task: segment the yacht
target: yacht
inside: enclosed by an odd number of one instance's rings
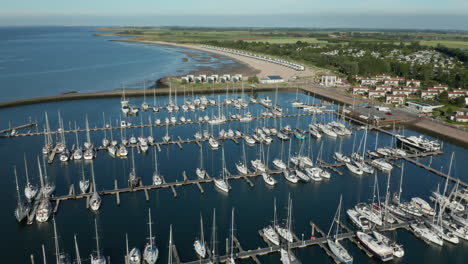
[[[428,202],[421,198],[417,197],[413,197],[411,200],[411,202],[412,204],[418,206],[422,213],[423,213],[430,216],[434,216],[435,215],[435,211]]]
[[[453,232],[453,234],[454,234],[460,238],[466,240],[468,240],[468,228],[460,224],[452,222],[452,221],[443,219],[443,223],[442,221],[444,227]]]
[[[204,170],[203,161],[203,149],[204,148],[200,147],[200,168],[199,166],[196,170],[196,174],[198,178],[203,179],[206,177],[207,173],[205,169]]]
[[[443,227],[442,223],[438,221],[436,222],[432,222],[428,223],[430,228],[439,236],[442,238],[442,239],[454,244],[458,244],[459,242],[459,238],[451,231]]]
[[[280,250],[281,259],[280,259],[283,264],[299,264],[301,263],[294,254],[290,251],[286,250],[282,248]]]
[[[36,196],[38,192],[38,187],[30,183],[29,179],[28,170],[26,159],[26,155],[24,155],[25,172],[26,178],[26,185],[24,191],[24,193],[28,201],[32,201]]]
[[[396,135],[397,143],[398,144],[403,147],[414,151],[421,152],[438,151],[441,147],[440,143],[434,140],[432,141],[427,139],[422,136],[416,137],[418,136],[411,136],[407,137],[400,135]]]
[[[392,170],[393,168],[393,166],[389,163],[387,162],[383,159],[375,159],[371,161],[371,164],[375,167],[385,172],[388,172]]]
[[[350,157],[347,156],[339,152],[335,152],[334,155],[334,157],[337,161],[346,163],[350,163],[351,161]]]
[[[337,211],[335,215],[331,226],[327,236],[327,243],[330,249],[337,259],[338,259],[343,263],[348,264],[352,264],[353,262],[353,258],[344,247],[338,240],[339,228],[340,214],[341,210],[342,198],[340,195],[340,202]],[[333,238],[330,234],[332,230],[335,223],[336,223],[336,232]]]
[[[369,205],[363,203],[359,203],[355,206],[355,210],[359,213],[364,216],[368,219],[375,224],[379,226],[382,226],[383,224],[381,216],[377,214],[374,210],[371,209]]]
[[[276,202],[276,198],[274,201],[274,214],[273,225],[269,225],[269,226],[262,229],[263,234],[265,235],[266,239],[272,243],[277,246],[280,244],[280,240],[279,236],[275,230],[275,228],[277,225]]]
[[[135,247],[131,249],[128,255],[128,264],[140,264],[141,262],[141,254],[140,249],[139,249]]]
[[[236,164],[236,168],[239,173],[246,175],[248,174],[248,170],[246,166],[243,164],[245,163],[239,162],[237,163]]]
[[[356,233],[357,237],[362,244],[367,248],[378,258],[382,261],[384,262],[389,261],[393,259],[393,250],[382,242],[367,234],[359,231],[357,232]]]
[[[276,135],[279,139],[284,140],[288,140],[289,138],[287,135],[279,131],[278,132]]]
[[[203,219],[201,215],[200,216],[200,229],[201,231],[200,238],[195,241],[194,244],[194,248],[196,253],[203,259],[205,258],[206,254],[206,247],[204,238],[203,225]]]
[[[158,259],[159,252],[158,249],[154,243],[154,238],[152,234],[152,227],[151,214],[151,210],[150,208],[148,213],[149,219],[149,223],[148,221],[149,229],[149,243],[146,244],[143,253],[143,257],[144,261],[148,264],[155,264]]]
[[[14,167],[14,172],[16,184],[17,197],[18,201],[17,206],[15,210],[15,216],[18,222],[19,223],[23,221],[28,215],[30,211],[30,207],[27,203],[23,203],[23,201],[22,201],[19,189],[18,179],[16,169],[16,167]]]
[[[217,140],[213,137],[210,137],[209,140],[209,144],[212,149],[216,149],[219,148],[219,144]]]
[[[290,197],[288,199],[288,216],[286,221],[286,225],[283,227],[279,225],[278,225],[275,227],[278,234],[288,242],[292,243],[293,241],[293,235],[291,230],[292,220],[292,201]]]
[[[79,186],[81,191],[81,193],[86,193],[88,190],[90,186],[90,181],[86,179],[85,180],[84,168],[83,161],[81,164],[81,170],[82,178],[79,182]]]
[[[397,244],[397,243],[386,236],[374,230],[372,233],[376,240],[386,245],[387,247],[392,248],[394,257],[400,258],[404,256],[404,250],[402,245]]]
[[[273,186],[277,184],[277,181],[270,175],[264,172],[263,171],[262,176],[263,180],[269,185]]]
[[[353,224],[363,231],[367,231],[370,230],[371,226],[371,225],[368,219],[363,215],[362,215],[354,209],[349,209],[348,208],[347,213]]]
[[[118,156],[122,157],[126,157],[128,155],[128,151],[126,147],[124,146],[126,145],[120,145],[118,149]]]
[[[95,224],[96,242],[96,251],[91,254],[91,264],[105,264],[107,263],[106,258],[102,255],[101,254],[99,240],[97,224],[97,220],[95,220]]]
[[[283,176],[284,176],[286,180],[292,183],[297,183],[299,180],[297,176],[293,173],[286,170],[283,171]]]
[[[374,168],[366,164],[364,161],[354,160],[354,165],[356,166],[365,173],[372,174],[374,173]]]
[[[252,160],[251,163],[252,167],[257,171],[264,172],[266,172],[266,168],[265,164],[263,164],[261,160],[257,159],[256,160]]]
[[[248,145],[255,145],[256,141],[255,139],[248,135],[244,135],[243,137],[245,141]]]
[[[345,165],[350,172],[357,175],[363,175],[363,171],[358,167],[354,165],[351,163],[345,163]]]
[[[155,172],[154,170],[152,178],[153,185],[161,185],[163,182],[161,175],[159,174],[158,165],[157,156],[157,152],[156,148],[153,149],[154,153],[155,168]]]
[[[287,165],[280,159],[274,159],[273,162],[274,166],[281,170],[285,170],[287,169]]]
[[[310,182],[311,178],[301,171],[297,169],[295,171],[296,176],[300,179],[305,182]]]
[[[43,223],[48,221],[49,218],[52,213],[53,208],[50,202],[47,198],[43,198],[45,199],[41,200],[36,211],[36,219],[39,223]]]
[[[136,172],[134,159],[134,155],[133,148],[132,149],[132,169],[130,173],[129,174],[129,181],[128,179],[129,185],[132,189],[133,188],[137,187],[140,183],[140,177],[137,177]]]
[[[98,211],[101,205],[102,200],[98,192],[97,192],[95,179],[94,172],[94,166],[92,161],[91,166],[91,172],[93,188],[93,193],[89,200],[89,207],[94,211]]]
[[[322,181],[322,177],[320,175],[321,169],[317,167],[313,167],[315,168],[306,168],[305,171],[309,177],[312,181]]]
[[[224,151],[224,147],[222,150],[222,165],[223,163],[221,175],[222,178],[215,178],[214,181],[215,187],[216,187],[223,191],[227,193],[229,192],[229,186],[226,179],[225,172],[226,168],[225,166]]]
[[[443,239],[439,236],[433,231],[426,227],[425,225],[411,224],[410,226],[414,233],[416,234],[424,240],[435,244],[441,246],[443,246]]]

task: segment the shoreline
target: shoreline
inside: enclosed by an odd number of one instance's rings
[[[237,55],[230,53],[204,48],[199,45],[195,44],[185,44],[168,42],[160,41],[153,41],[130,39],[124,39],[120,40],[113,40],[111,41],[133,43],[154,44],[196,50],[227,57],[248,68],[252,69],[259,73],[255,74],[260,78],[272,75],[277,75],[281,76],[285,80],[290,80],[295,79],[299,77],[316,77],[317,73],[318,72],[308,67],[303,71],[297,71],[287,67],[272,63],[248,57]]]

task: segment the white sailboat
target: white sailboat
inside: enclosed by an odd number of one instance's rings
[[[81,258],[78,246],[76,235],[74,235],[75,252],[76,256],[76,264],[82,264],[81,259]]]
[[[42,171],[40,163],[39,158],[37,158],[41,187],[41,200],[36,211],[36,220],[40,223],[47,222],[52,212],[52,206],[50,202],[48,194],[44,191],[45,187],[45,186],[43,178]]]
[[[141,262],[141,254],[140,250],[136,247],[132,248],[129,252],[128,240],[128,236],[126,233],[126,263],[129,264],[140,264]]]
[[[55,192],[55,188],[56,188],[55,184],[53,182],[49,182],[48,177],[45,161],[45,157],[43,155],[43,159],[44,177],[44,185],[42,189],[43,195],[49,197]]]
[[[72,156],[73,160],[78,160],[82,159],[83,155],[83,153],[82,149],[79,144],[78,134],[77,130],[76,121],[75,123],[75,137],[76,141],[75,148],[73,151]]]
[[[243,150],[243,161],[240,161],[235,164],[238,172],[244,175],[246,175],[248,174],[248,170],[246,164],[247,164],[246,159],[245,147],[244,143],[242,144]]]
[[[155,170],[152,177],[153,185],[161,185],[163,182],[162,178],[159,172],[158,167],[157,150],[155,146],[153,149],[154,154]]]
[[[286,224],[284,227],[280,226],[279,225],[275,227],[278,234],[287,241],[291,243],[293,242],[293,236],[291,228],[292,226],[292,201],[290,197],[288,197],[288,214],[286,222]]]
[[[362,244],[367,248],[378,258],[382,261],[384,262],[389,261],[393,259],[393,252],[392,248],[389,247],[380,241],[371,236],[366,233],[364,233],[359,231],[357,232],[356,233],[357,237]]]
[[[95,225],[96,243],[96,251],[91,254],[91,264],[106,264],[107,262],[105,257],[101,255],[101,253],[99,241],[98,229],[97,225],[97,221],[95,218]]]
[[[335,256],[343,263],[348,264],[352,264],[353,262],[353,258],[344,247],[338,240],[339,228],[340,215],[341,211],[342,200],[342,196],[340,196],[340,200],[338,208],[336,213],[335,214],[332,224],[330,227],[327,237],[327,243],[330,249]],[[336,232],[333,238],[332,236],[331,238],[330,234],[335,223],[336,223]]]
[[[276,225],[277,227],[277,223],[276,204],[276,199],[274,199],[274,210],[273,225],[270,225],[262,229],[263,233],[268,240],[269,241],[275,245],[277,245],[277,247],[280,243],[280,239],[276,231],[275,230]]]
[[[428,228],[424,225],[415,224],[411,224],[410,226],[414,233],[422,239],[440,246],[443,246],[443,239],[439,236],[433,231]]]
[[[30,207],[27,203],[23,203],[23,201],[22,201],[19,189],[18,179],[16,169],[16,167],[14,167],[14,171],[16,186],[17,197],[18,201],[17,202],[17,206],[15,210],[15,216],[18,222],[19,223],[23,221],[28,215],[30,211]]]
[[[404,256],[404,250],[402,245],[397,244],[397,243],[386,236],[374,230],[372,233],[375,238],[380,242],[384,244],[388,247],[392,248],[393,252],[393,256],[396,257],[400,258]]]
[[[205,168],[204,170],[203,161],[203,149],[201,145],[200,150],[200,168],[199,166],[196,170],[197,177],[201,179],[204,179],[206,175],[207,174]]]
[[[277,184],[276,178],[275,180],[272,176],[265,172],[263,172],[262,175],[262,177],[265,182],[266,183],[271,186],[273,186]]]
[[[88,190],[90,186],[90,181],[87,179],[85,179],[84,166],[83,162],[81,162],[81,170],[82,178],[79,182],[79,186],[82,193],[86,193]]]
[[[134,157],[134,152],[132,147],[132,169],[129,174],[129,178],[128,183],[129,181],[129,186],[132,188],[134,188],[138,186],[140,182],[140,177],[137,177],[136,173]]]
[[[26,197],[28,201],[32,201],[36,196],[38,192],[38,187],[29,182],[29,176],[26,158],[26,156],[24,153],[25,176],[26,174],[26,185],[24,189],[24,192]]]
[[[143,256],[144,261],[149,264],[153,264],[157,261],[159,253],[158,249],[155,244],[154,242],[154,238],[152,234],[152,228],[151,213],[151,209],[150,208],[148,214],[149,222],[148,221],[149,228],[149,239],[148,237],[149,242],[145,246]]]
[[[222,150],[222,168],[221,177],[223,178],[215,178],[214,181],[215,187],[216,187],[223,191],[227,193],[229,192],[229,186],[226,179],[225,171],[226,169],[225,164],[224,147]]]
[[[200,231],[201,231],[199,239],[195,240],[194,245],[195,252],[203,259],[206,255],[206,248],[203,229],[203,219],[201,214],[200,217]]]
[[[94,211],[98,211],[101,205],[102,201],[102,200],[97,190],[96,185],[95,177],[94,172],[94,165],[92,161],[91,164],[91,172],[93,188],[93,193],[89,200],[89,207]]]
[[[84,144],[84,148],[85,148],[84,152],[83,157],[85,160],[90,160],[94,158],[94,152],[93,145],[91,142],[89,128],[89,124],[87,116],[86,117],[86,140],[87,140]]]

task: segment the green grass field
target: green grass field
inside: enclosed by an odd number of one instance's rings
[[[468,49],[468,41],[464,41],[448,40],[423,40],[419,42],[421,45],[432,46],[434,47],[438,45],[439,44],[443,45],[449,48],[461,48]]]

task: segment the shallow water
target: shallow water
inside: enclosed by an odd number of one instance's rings
[[[158,45],[140,44],[111,41],[120,38],[116,37],[101,37],[91,36],[97,31],[91,27],[0,27],[0,86],[2,90],[2,97],[0,101],[7,101],[42,96],[55,95],[72,91],[81,92],[90,92],[120,89],[124,85],[128,88],[142,88],[145,80],[152,83],[162,77],[170,75],[181,75],[196,70],[200,67],[214,67],[219,69],[236,64],[233,60],[222,56],[211,57],[207,52]],[[189,52],[196,56],[190,56],[181,52]]]
[[[146,201],[142,192],[121,195],[121,203],[118,207],[114,196],[105,196],[99,213],[95,214],[86,209],[85,200],[61,202],[56,218],[62,249],[73,254],[73,234],[77,235],[81,253],[86,259],[95,248],[93,220],[98,219],[103,252],[115,263],[122,263],[125,252],[125,233],[129,234],[129,245],[143,248],[148,233],[147,210],[151,207],[154,224],[153,229],[160,252],[160,263],[166,262],[169,225],[173,224],[174,240],[182,261],[197,260],[192,246],[195,238],[199,236],[199,215],[203,214],[206,240],[210,240],[212,210],[216,207],[218,228],[218,251],[225,253],[225,240],[228,235],[231,207],[236,209],[235,232],[245,250],[267,246],[257,232],[272,221],[273,199],[277,199],[279,219],[285,219],[288,194],[293,198],[293,230],[300,237],[309,238],[311,230],[309,221],[315,222],[323,231],[327,232],[339,201],[339,195],[343,195],[343,209],[350,208],[360,201],[368,201],[372,195],[373,176],[353,176],[344,168],[338,168],[345,174],[341,175],[332,172],[332,179],[318,183],[288,184],[280,175],[276,176],[278,183],[275,187],[266,186],[261,178],[251,179],[255,185],[252,189],[244,180],[233,180],[229,182],[233,188],[228,195],[221,193],[210,184],[203,185],[205,193],[201,194],[196,186],[177,187],[178,198],[174,198],[170,189],[149,191],[150,200]],[[13,164],[18,167],[21,182],[24,186],[23,153],[26,153],[33,181],[37,183],[37,168],[34,161],[44,143],[41,136],[9,139],[0,139],[0,158],[3,162],[1,199],[4,203],[4,217],[0,218],[3,233],[0,244],[3,248],[13,248],[3,253],[3,260],[26,263],[31,253],[39,260],[41,244],[45,244],[50,262],[53,258],[53,232],[51,222],[29,226],[17,225],[13,213],[16,204],[12,169]],[[13,125],[26,122],[29,116],[43,125],[43,110],[48,112],[53,130],[57,127],[57,111],[61,112],[66,127],[76,121],[80,127],[84,127],[85,114],[89,117],[91,127],[102,126],[102,113],[115,124],[121,117],[119,99],[101,99],[40,104],[1,110],[0,123],[4,124],[13,119]],[[399,230],[396,237],[405,247],[405,257],[394,262],[407,263],[463,263],[468,255],[465,250],[467,243],[463,242],[456,246],[447,244],[442,248],[427,245],[407,231]],[[158,154],[160,173],[170,182],[183,180],[181,172],[186,171],[189,178],[195,178],[195,170],[199,163],[199,149],[196,144],[185,144],[180,151],[176,145],[164,146]],[[116,178],[121,186],[126,186],[132,159],[113,159],[102,150],[94,161],[98,190],[112,189]],[[407,199],[418,196],[428,199],[429,194],[442,182],[442,178],[406,162],[403,183],[403,197]],[[61,163],[57,160],[46,169],[57,186],[56,195],[66,194],[71,183],[78,185],[80,174],[80,162]],[[443,147],[444,154],[434,157],[432,161],[433,167],[447,171],[451,153],[455,152],[452,174],[468,182],[468,174],[464,173],[463,161],[468,158],[466,149],[447,143]],[[263,121],[259,120],[249,123],[229,122],[219,127],[212,127],[216,136],[220,128],[229,128],[250,131],[257,126],[290,126],[305,128],[312,121],[312,117],[298,119],[288,118]],[[333,163],[332,154],[339,148],[340,140],[325,137],[320,140],[305,140],[304,149],[311,152],[315,161],[319,149],[323,145],[322,159]],[[152,152],[143,155],[135,153],[136,172],[149,185],[154,168]],[[205,167],[211,176],[218,176],[221,168],[221,150],[211,150],[205,141],[203,148]],[[318,246],[294,251],[303,263],[333,263],[330,259]],[[238,145],[231,141],[223,141],[228,171],[235,172],[234,163],[242,158],[242,139]],[[276,136],[269,148],[269,166],[273,169],[272,160],[280,155],[282,148],[284,160],[288,154],[289,140],[283,146]],[[342,147],[344,154],[358,148],[365,131],[355,131],[353,137],[343,137]],[[200,127],[195,125],[169,127],[169,134],[183,138],[191,138]],[[346,247],[354,257],[356,263],[373,263],[378,261],[369,258],[353,244],[345,242]],[[290,107],[290,101],[296,98],[296,93],[279,93],[278,102],[287,113],[299,111]],[[127,120],[136,123],[147,122],[149,116],[163,120],[167,113],[144,112]],[[395,168],[391,174],[391,191],[397,191],[401,169]],[[260,148],[245,146],[248,161],[258,157]],[[258,258],[263,263],[280,263],[278,253]],[[385,146],[391,143],[392,137],[379,133],[378,146]],[[100,145],[104,132],[90,132],[95,146]],[[376,132],[368,132],[367,149],[374,149]],[[378,173],[379,187],[382,195],[385,190],[386,174]],[[166,130],[165,126],[153,129],[156,141],[160,141]],[[248,106],[251,113],[257,115],[264,109],[261,105]],[[337,117],[328,114],[316,116],[318,121],[329,121]],[[300,145],[298,139],[292,139],[291,153],[298,152]],[[141,135],[142,129],[126,130],[126,137]],[[66,135],[69,147],[75,143],[74,135]],[[306,95],[299,95],[303,101],[320,101]],[[158,97],[158,105],[167,104],[168,97]],[[140,105],[143,98],[131,98],[132,105]],[[226,114],[238,112],[233,107],[222,108]],[[217,113],[218,108],[209,108],[202,115]],[[258,97],[270,96],[274,98],[274,93],[259,93]],[[120,130],[113,130],[113,138],[120,138]],[[418,134],[410,130],[404,130],[405,135]],[[80,133],[80,143],[84,141],[86,133]],[[143,129],[143,135],[149,136],[149,129]],[[89,178],[89,163],[86,163],[86,174]],[[186,116],[195,117],[191,111]],[[202,129],[212,129],[203,124]],[[429,162],[429,158],[424,158],[422,162]],[[180,104],[183,100],[182,95],[178,99]],[[221,100],[226,96],[220,95]]]

